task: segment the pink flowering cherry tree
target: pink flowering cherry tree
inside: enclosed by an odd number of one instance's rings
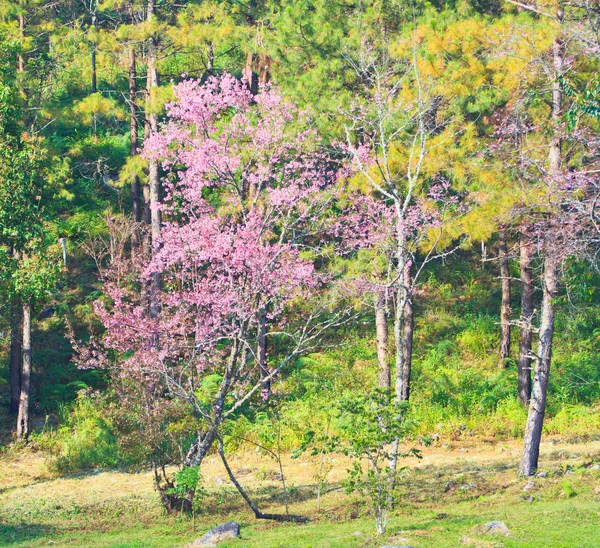
[[[160,161],[164,174],[163,223],[160,242],[154,248],[152,257],[132,282],[117,264],[105,279],[106,302],[95,306],[106,329],[104,346],[119,355],[119,374],[147,383],[163,383],[168,397],[183,400],[200,420],[201,427],[184,460],[187,466],[199,466],[219,436],[221,424],[252,397],[268,397],[273,378],[299,355],[317,347],[325,330],[349,320],[349,309],[332,308],[327,295],[331,293],[332,279],[316,268],[314,258],[339,238],[324,212],[331,207],[340,167],[321,152],[322,147],[307,114],[284,102],[276,91],[265,87],[255,96],[232,75],[209,79],[206,83],[188,79],[174,87],[175,101],[167,106],[167,119],[158,132],[148,137],[142,151],[146,158]],[[159,312],[150,314],[145,289],[158,273],[163,283],[158,294],[151,297]],[[201,386],[208,375],[219,377],[217,389],[207,397]]]

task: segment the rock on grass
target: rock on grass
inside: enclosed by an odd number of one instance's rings
[[[511,532],[505,523],[501,521],[493,521],[484,524],[478,525],[473,528],[471,532],[477,534],[485,534],[507,536],[511,536]]]
[[[214,548],[222,541],[227,539],[240,537],[240,525],[236,522],[228,522],[208,531],[204,536],[190,544],[190,547]]]

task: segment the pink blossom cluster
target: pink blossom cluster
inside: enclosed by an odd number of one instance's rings
[[[266,87],[253,97],[245,83],[228,74],[205,83],[189,79],[174,87],[175,101],[167,106],[167,119],[158,132],[146,138],[142,155],[160,161],[164,172],[162,209],[164,221],[153,255],[132,283],[117,264],[104,284],[108,304],[97,303],[96,310],[106,327],[105,346],[119,353],[118,366],[124,375],[138,374],[138,378],[153,379],[157,374],[164,378],[173,393],[192,400],[199,372],[222,371],[234,354],[236,383],[229,391],[241,390],[252,376],[256,376],[256,347],[261,313],[267,320],[267,332],[281,331],[286,324],[285,308],[295,299],[306,299],[328,280],[303,253],[337,236],[322,237],[327,225],[325,211],[331,206],[341,165],[326,155],[306,113],[286,103],[276,91]],[[150,280],[159,272],[163,285],[158,295],[152,295],[160,311],[154,318],[148,311]]]

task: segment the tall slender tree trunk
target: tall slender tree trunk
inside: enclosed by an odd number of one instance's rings
[[[30,386],[32,360],[31,343],[31,307],[30,303],[24,303],[23,308],[23,332],[21,386],[17,423],[17,437],[20,439],[27,439],[29,432],[29,408]]]
[[[531,262],[531,243],[526,235],[522,233],[520,239],[520,260],[521,282],[521,305],[520,328],[519,354],[518,361],[518,392],[519,400],[525,405],[529,404],[531,392],[531,361],[532,339],[533,333],[532,329],[533,303],[533,278]]]
[[[538,349],[530,403],[525,433],[523,452],[519,470],[520,474],[527,476],[533,475],[538,468],[539,450],[546,403],[548,380],[550,368],[554,327],[555,306],[553,300],[556,296],[559,271],[559,263],[556,258],[555,241],[546,241],[544,251],[546,255],[544,265],[543,294]],[[560,78],[563,74],[565,47],[561,36],[555,39],[552,49],[553,61],[552,106],[551,116],[554,126],[549,148],[548,161],[550,177],[556,176],[561,171],[562,153],[560,128],[563,109],[563,99]],[[565,14],[560,6],[557,19],[562,23]]]
[[[396,380],[395,384],[396,400],[401,401],[407,401],[410,393],[410,380],[412,356],[413,321],[413,311],[410,296],[411,277],[410,272],[410,263],[404,248],[404,239],[399,243],[397,272],[398,282],[398,291],[396,297],[396,307],[394,324]]]
[[[18,414],[21,390],[21,364],[22,342],[22,319],[21,308],[18,302],[11,303],[10,320],[11,337],[10,346],[9,368],[10,378],[9,382],[10,394],[10,405],[9,409],[11,414]]]
[[[157,160],[151,159],[149,163],[149,191],[151,222],[151,236],[153,253],[157,250],[160,244],[161,224],[160,193],[159,165]],[[147,117],[150,133],[158,133],[158,115],[154,101],[153,90],[159,86],[159,77],[157,69],[157,39],[153,33],[148,40],[147,77],[148,103]],[[150,292],[150,313],[152,317],[156,317],[159,311],[158,306],[157,296],[161,286],[161,276],[159,272],[155,272],[152,276]],[[154,0],[147,0],[147,21],[152,24],[155,19],[155,5]]]
[[[91,92],[92,94],[97,92],[97,79],[96,46],[95,38],[91,45]],[[97,18],[96,13],[92,13],[92,28],[95,30]]]
[[[389,359],[388,354],[388,327],[385,295],[379,292],[374,295],[376,335],[378,364],[378,384],[380,388],[390,388],[391,384],[391,376]]]
[[[129,94],[130,116],[130,157],[137,155],[138,148],[139,128],[138,123],[139,109],[136,102],[137,98],[137,78],[136,55],[135,44],[130,44],[128,53],[129,67]],[[134,173],[131,183],[132,209],[132,216],[133,220],[136,224],[141,222],[142,218],[141,187],[138,175]],[[135,259],[140,247],[140,234],[136,227],[132,235],[131,250],[132,259]],[[131,18],[133,25],[133,12]]]
[[[136,102],[137,98],[137,87],[136,54],[135,47],[132,43],[129,50],[129,93],[130,115],[130,156],[136,156],[138,148],[138,120],[139,110]],[[131,184],[133,220],[137,223],[141,222],[142,216],[141,194],[139,177],[135,174]]]
[[[17,58],[17,67],[18,73],[23,74],[25,70],[25,56],[23,52],[19,48],[19,52]],[[25,16],[23,12],[21,12],[18,17],[19,29],[19,34],[23,40],[25,36]],[[21,1],[21,8],[23,9],[22,2]]]
[[[29,90],[27,86],[27,82],[25,76],[25,69],[27,61],[26,53],[22,50],[25,43],[26,33],[26,25],[27,21],[25,16],[27,8],[26,0],[20,0],[19,5],[21,11],[18,16],[19,33],[21,40],[21,46],[19,49],[17,56],[17,72],[20,76],[19,81],[20,88],[25,100],[25,104],[27,105],[29,98]],[[32,115],[28,114],[26,118],[26,123],[29,127],[32,121]],[[27,113],[30,109],[25,109]]]
[[[267,312],[265,308],[261,308],[258,317],[258,329],[257,360],[260,372],[261,379],[266,379],[269,375],[267,357]],[[266,398],[270,395],[271,385],[271,380],[267,380],[263,382],[262,396]]]
[[[10,314],[10,330],[11,334],[9,364],[9,385],[10,397],[9,410],[11,414],[18,414],[20,410],[21,386],[22,336],[22,314],[21,305],[16,300],[11,303]],[[22,76],[25,71],[25,55],[20,47],[17,57],[17,72]],[[25,16],[23,11],[18,14],[19,33],[22,40],[25,38]],[[25,9],[23,0],[20,0],[19,4],[21,11]],[[18,256],[20,254],[13,249],[13,253]],[[22,80],[20,85],[24,86],[24,81]],[[23,93],[26,94],[25,88],[22,88]]]
[[[142,185],[141,189],[142,191],[142,219],[145,226],[142,237],[142,253],[145,263],[151,258],[152,252],[152,245],[150,229],[151,223],[150,193],[148,185]]]
[[[414,324],[414,315],[412,298],[409,294],[405,305],[403,338],[404,336],[404,377],[405,381],[402,388],[402,401],[408,401],[410,396],[411,373],[412,363]]]
[[[403,228],[403,224],[399,219],[397,237],[397,259],[396,272],[398,289],[396,295],[394,323],[395,355],[395,400],[399,403],[406,400],[406,396],[409,392],[409,385],[410,379],[407,373],[405,361],[407,354],[405,346],[405,321],[406,305],[409,299],[408,288],[405,282],[408,260],[406,255]],[[395,485],[399,447],[399,438],[396,438],[392,444],[388,469],[388,504],[392,506],[392,494]],[[398,421],[402,420],[402,415],[398,415]]]
[[[519,470],[520,474],[530,477],[537,471],[541,437],[546,405],[547,391],[551,360],[554,326],[555,308],[552,300],[556,297],[558,276],[558,262],[551,256],[545,260],[543,287],[543,297],[539,337],[538,352],[528,417],[525,431],[523,452]]]
[[[510,326],[511,310],[510,304],[511,292],[509,264],[509,256],[506,230],[500,230],[500,237],[499,247],[500,263],[501,291],[501,312],[500,316],[501,334],[499,360],[499,367],[502,369],[507,367],[506,361],[510,355],[510,344],[511,330]]]
[[[405,361],[406,356],[404,332],[405,332],[405,318],[406,304],[409,300],[405,289],[401,288],[398,292],[397,297],[394,325],[395,353],[395,392],[397,401],[405,401],[405,395],[409,390],[408,385],[409,379],[406,375],[407,373]]]

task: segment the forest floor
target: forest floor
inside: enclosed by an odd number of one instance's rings
[[[284,457],[284,471],[290,499],[290,513],[308,515],[311,521],[303,526],[255,520],[229,481],[220,461],[212,456],[202,468],[208,493],[196,518],[165,515],[159,504],[150,473],[103,471],[59,477],[50,474],[47,455],[25,451],[7,451],[0,455],[0,546],[163,547],[182,547],[219,523],[235,519],[242,525],[242,538],[224,543],[223,547],[299,548],[409,546],[420,547],[472,546],[487,547],[600,547],[600,441],[547,440],[543,445],[540,469],[546,475],[528,480],[515,475],[521,446],[516,440],[493,443],[476,442],[442,443],[423,448],[423,460],[407,460],[401,480],[401,501],[390,516],[387,535],[377,538],[367,501],[356,495],[346,495],[340,485],[348,463],[341,458],[332,459],[328,480],[329,490],[321,499],[321,511],[317,512],[314,479],[317,463],[308,459]],[[276,480],[277,464],[254,451],[231,457],[229,464],[263,511],[283,512],[282,482]],[[504,521],[512,533],[509,537],[478,534],[475,526],[494,520]]]

